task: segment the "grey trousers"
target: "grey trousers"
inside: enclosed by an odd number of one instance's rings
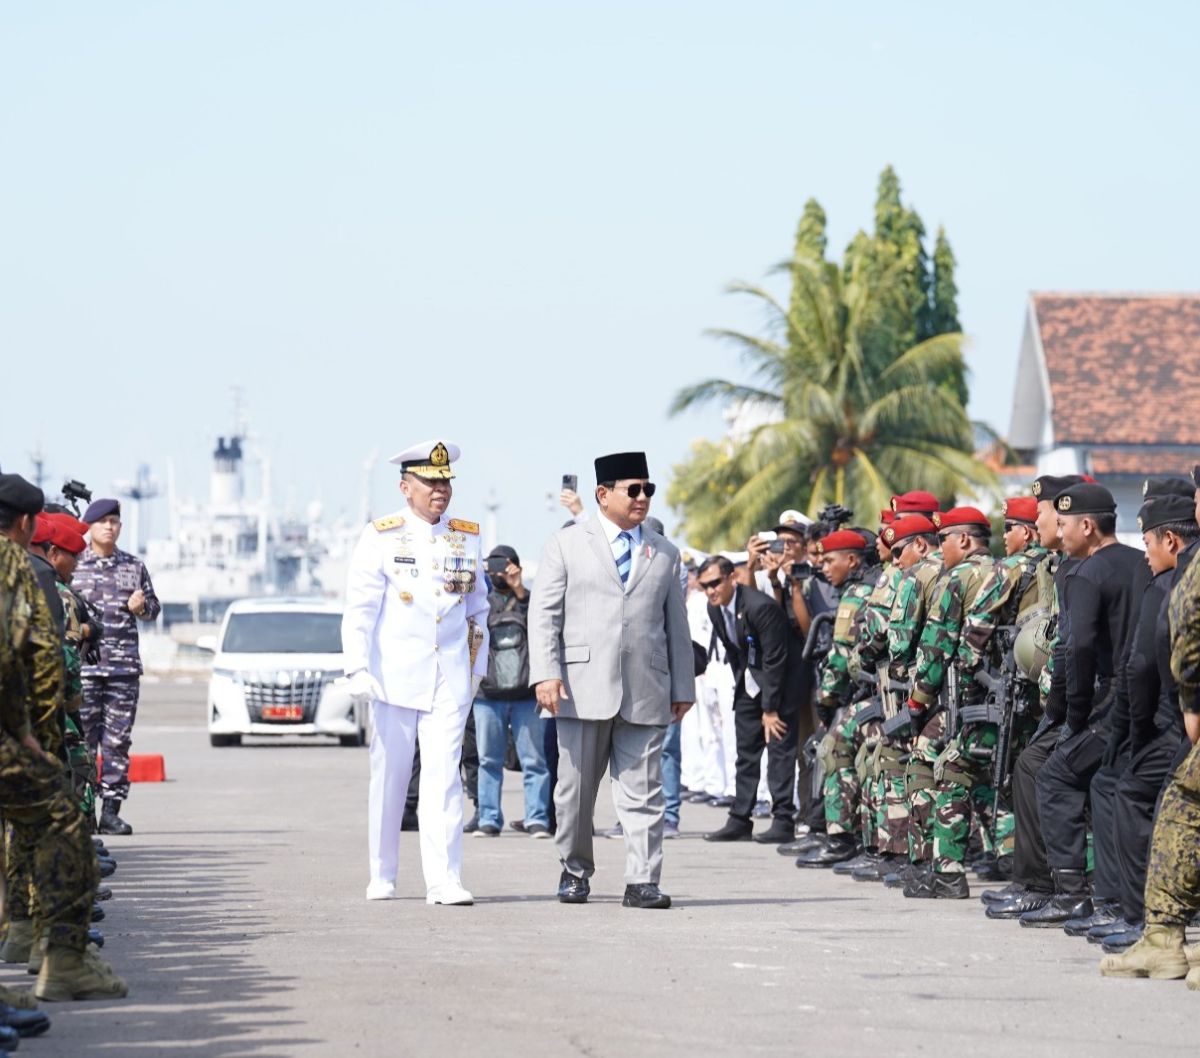
[[[606,770],[614,781],[614,802],[626,845],[625,884],[658,883],[661,874],[664,809],[661,762],[666,726],[631,724],[618,716],[608,720],[595,721],[561,718],[557,720],[559,755],[558,781],[554,795],[557,817],[556,847],[564,869],[576,877],[588,878],[594,873],[593,822],[597,791]]]

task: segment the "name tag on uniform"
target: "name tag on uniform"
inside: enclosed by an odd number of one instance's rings
[[[394,563],[409,564],[415,564],[416,560],[414,556],[408,555],[396,555],[393,559]]]
[[[134,591],[138,589],[139,581],[138,571],[133,568],[126,567],[120,568],[116,571],[116,580],[117,588],[122,591]]]

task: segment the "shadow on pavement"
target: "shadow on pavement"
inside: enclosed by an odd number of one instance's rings
[[[226,849],[207,847],[124,847],[114,841],[109,845],[119,861],[119,871],[109,880],[116,897],[104,905],[108,915],[100,927],[109,939],[102,953],[129,983],[130,997],[120,1001],[43,1005],[54,1021],[50,1033],[36,1044],[42,1056],[187,1054],[193,1058],[291,1058],[298,1046],[322,1042],[288,1029],[305,1024],[277,1000],[294,987],[292,976],[268,976],[255,955],[255,944],[265,936],[266,920],[254,911],[257,894],[248,883],[254,861],[241,849],[235,859]]]

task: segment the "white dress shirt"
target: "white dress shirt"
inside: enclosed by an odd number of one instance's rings
[[[622,532],[627,532],[631,539],[631,564],[629,576],[625,586],[626,593],[634,579],[640,560],[645,560],[642,552],[643,538],[642,529],[640,525],[628,530],[624,530],[606,518],[602,512],[598,512],[598,518],[601,526],[609,543],[615,566],[619,557],[624,552],[624,543],[618,539]]]

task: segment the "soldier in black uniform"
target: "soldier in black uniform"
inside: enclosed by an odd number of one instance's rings
[[[1055,501],[1064,551],[1079,562],[1066,574],[1061,599],[1060,640],[1065,642],[1063,714],[1047,716],[1061,726],[1056,744],[1037,776],[1038,808],[1055,894],[1045,906],[1021,915],[1023,927],[1057,927],[1072,919],[1089,917],[1093,911],[1086,873],[1086,812],[1090,783],[1104,756],[1116,677],[1134,613],[1136,583],[1146,575],[1143,553],[1116,541],[1116,504],[1110,492],[1099,484],[1083,483],[1067,489]]]

